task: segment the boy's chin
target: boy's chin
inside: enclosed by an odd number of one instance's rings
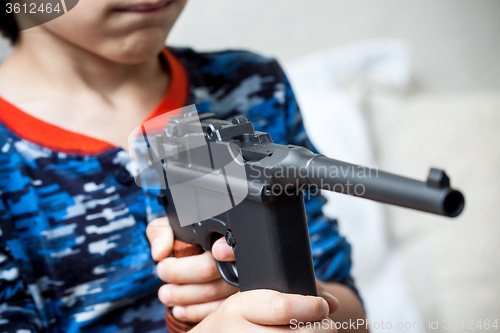
[[[97,52],[100,56],[114,62],[124,64],[138,64],[146,62],[158,56],[161,52],[165,45],[166,36],[159,38],[152,38],[149,35],[149,38],[134,38],[112,43],[106,45]]]
[[[123,31],[120,33],[100,32],[88,28],[89,32],[82,34],[77,34],[49,23],[39,27],[48,32],[47,36],[53,36],[54,40],[58,41],[76,51],[80,50],[89,52],[94,55],[112,62],[123,64],[138,64],[146,62],[158,56],[164,47],[170,28],[156,26],[139,29],[132,31]]]

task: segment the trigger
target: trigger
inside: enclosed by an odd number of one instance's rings
[[[239,288],[238,272],[236,264],[234,261],[229,262],[225,262],[217,261],[217,266],[220,273],[222,277],[227,283],[231,285]]]

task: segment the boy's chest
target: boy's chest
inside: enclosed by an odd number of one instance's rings
[[[11,147],[20,153],[20,159],[10,165],[10,184],[2,183],[2,199],[9,212],[12,234],[4,236],[12,249],[24,249],[11,254],[22,262],[23,274],[28,283],[38,290],[46,307],[57,306],[62,313],[75,313],[86,307],[105,301],[110,302],[126,297],[134,297],[149,293],[157,287],[159,281],[155,273],[155,264],[150,255],[150,249],[145,234],[148,211],[159,213],[156,206],[148,204],[154,199],[137,187],[131,178],[127,178],[127,157],[125,152],[117,150],[96,158],[74,157],[52,153],[23,141],[16,141]]]

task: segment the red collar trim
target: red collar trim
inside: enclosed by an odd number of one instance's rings
[[[118,147],[105,141],[67,130],[34,117],[24,112],[0,97],[0,121],[14,133],[18,137],[55,151],[79,155],[97,155]],[[187,73],[181,63],[169,50],[165,48],[162,53],[169,67],[171,78],[170,86],[164,97],[156,107],[143,122],[170,111],[185,107],[188,97],[189,81]]]

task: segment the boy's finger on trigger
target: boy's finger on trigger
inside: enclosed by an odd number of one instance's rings
[[[146,231],[146,235],[151,245],[151,253],[152,257],[155,261],[159,261],[167,257],[171,254],[173,245],[174,239],[173,231],[169,223],[168,218],[164,217],[165,218],[159,218],[152,221],[148,224]]]
[[[227,244],[224,237],[221,238],[215,242],[212,248],[212,254],[215,259],[219,261],[234,261],[235,259],[234,252],[232,248]]]

